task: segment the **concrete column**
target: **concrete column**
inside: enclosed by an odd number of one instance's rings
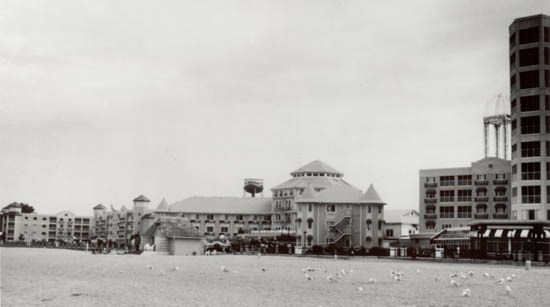
[[[488,154],[488,123],[484,123],[484,141],[485,149],[484,147],[485,153],[485,158],[487,158]]]
[[[495,155],[498,159],[499,155],[500,140],[499,136],[500,128],[500,124],[496,124],[494,125],[495,129],[495,144],[496,148],[495,151]]]

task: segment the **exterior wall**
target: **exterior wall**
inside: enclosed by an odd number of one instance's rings
[[[200,255],[202,246],[200,239],[191,239],[177,238],[170,240],[170,255],[175,255],[179,256],[186,255],[184,256],[193,255]]]
[[[510,58],[510,78],[511,89],[510,93],[512,129],[512,163],[514,170],[512,182],[513,195],[512,204],[512,220],[550,220],[550,171],[550,145],[550,130],[548,126],[548,117],[550,113],[550,72],[548,68],[549,61],[550,35],[550,16],[538,15],[517,19],[509,26],[510,42],[509,50]],[[538,118],[539,131],[522,131],[521,121],[528,116]],[[539,178],[528,176],[523,178],[522,173],[527,163],[537,163],[540,167],[540,173]],[[538,142],[540,146],[540,152],[536,154],[523,155],[521,150],[523,142]],[[538,85],[522,86],[522,75],[526,76],[526,72],[533,72],[539,78]],[[538,28],[538,34],[535,40],[527,43],[522,43],[523,30]],[[528,59],[536,61],[532,63],[526,63],[522,66],[520,55],[528,49],[535,50],[539,55]],[[521,110],[521,101],[534,97],[538,103],[538,109]],[[541,192],[533,198],[523,194],[523,189],[529,189],[539,187]]]
[[[217,236],[224,235],[231,238],[238,234],[240,230],[244,231],[271,230],[271,217],[267,211],[265,214],[243,214],[237,213],[223,214],[221,213],[215,214],[196,212],[178,212],[178,215],[189,219],[194,227],[206,236],[219,237]]]
[[[476,220],[495,219],[510,219],[511,189],[510,179],[511,175],[511,166],[509,161],[497,158],[487,158],[473,163],[471,167],[424,170],[420,170],[419,179],[419,204],[420,222],[419,226],[420,232],[437,232],[445,227],[463,227]],[[459,191],[470,191],[472,197],[459,200],[458,195]],[[441,195],[442,191],[452,191],[454,195],[452,200],[444,199]],[[442,185],[444,177],[451,177],[455,180],[453,185]],[[453,216],[442,213],[442,207],[453,207]],[[470,208],[472,214],[458,214],[459,207],[464,208]],[[471,180],[463,180],[459,183],[459,176],[470,176]],[[504,194],[500,195],[503,190]]]

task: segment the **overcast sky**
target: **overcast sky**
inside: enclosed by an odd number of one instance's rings
[[[290,178],[290,172],[317,158],[343,172],[345,180],[365,191],[372,182],[389,209],[418,208],[418,169],[467,166],[483,157],[482,116],[491,113],[497,94],[508,95],[508,25],[517,17],[550,12],[550,1],[258,1],[34,1],[0,1],[0,206],[14,201],[30,203],[42,214],[67,210],[91,216],[94,204],[129,206],[136,195],[145,194],[155,208],[164,196],[171,203],[192,196],[242,196],[243,177],[264,178],[266,190]]]

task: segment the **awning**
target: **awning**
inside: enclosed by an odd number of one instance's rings
[[[479,231],[470,231],[469,236],[469,237],[473,238],[477,238]]]
[[[502,235],[503,230],[501,229],[497,229],[494,234],[494,237],[501,237]]]
[[[489,229],[485,230],[485,232],[483,233],[483,237],[489,237],[489,235],[492,230],[490,229]]]
[[[550,230],[544,230],[544,232],[546,236],[547,239],[550,239]]]

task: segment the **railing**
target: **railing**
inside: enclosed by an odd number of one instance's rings
[[[486,202],[490,199],[489,198],[488,196],[477,196],[475,197],[474,198],[475,202]]]
[[[506,179],[495,179],[493,182],[494,185],[504,185],[508,184],[508,180]]]
[[[487,213],[475,213],[474,216],[475,219],[487,219],[489,218],[489,214]]]
[[[337,215],[333,216],[335,217],[330,220],[334,221],[334,224],[331,226],[335,226],[339,224],[343,219],[352,217],[351,216],[351,210],[349,209],[345,209],[347,210],[344,210]]]
[[[332,242],[334,243],[341,239],[342,238],[347,235],[350,235],[351,231],[351,227],[349,226],[347,226],[342,230],[336,227],[332,228],[337,234],[337,236],[333,238]]]
[[[507,201],[508,199],[508,197],[506,196],[494,196],[493,201],[497,202],[498,201]]]
[[[435,213],[431,214],[426,214],[425,213],[424,218],[428,220],[429,219],[437,219],[437,214]]]
[[[474,185],[478,186],[482,186],[490,184],[489,183],[489,181],[487,180],[476,180],[474,183]]]
[[[437,203],[437,198],[425,198],[424,201],[425,204],[430,204]]]
[[[438,184],[435,182],[428,182],[424,183],[425,188],[436,188]]]
[[[506,219],[508,218],[508,214],[506,213],[494,213],[493,216],[493,218],[498,219]]]

